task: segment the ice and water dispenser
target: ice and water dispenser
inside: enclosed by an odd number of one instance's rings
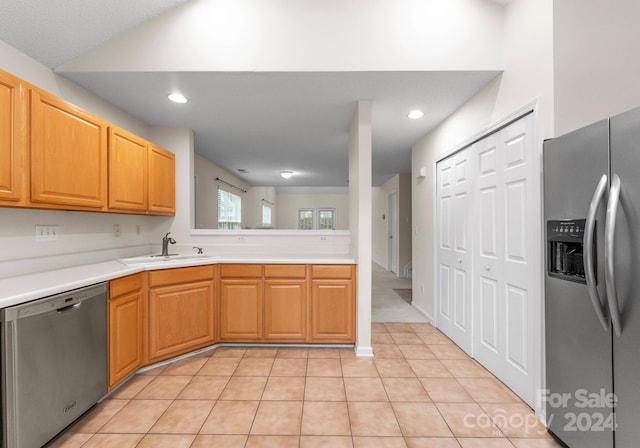
[[[584,231],[586,222],[585,218],[575,220],[553,220],[547,221],[547,271],[550,276],[556,277],[571,281],[586,283],[583,256],[583,247]]]

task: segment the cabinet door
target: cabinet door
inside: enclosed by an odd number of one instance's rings
[[[311,320],[311,338],[313,342],[351,342],[355,342],[355,325],[354,321],[355,311],[355,300],[353,284],[353,280],[347,279],[316,279],[312,281]]]
[[[26,175],[28,171],[26,152],[26,136],[27,118],[25,114],[25,88],[18,79],[0,70],[0,201],[7,201],[7,205],[19,205],[24,201]]]
[[[303,280],[280,280],[266,279],[265,284],[264,307],[264,340],[279,340],[291,342],[304,342],[306,337],[306,320],[307,282]]]
[[[106,122],[74,106],[46,93],[33,89],[31,95],[31,201],[39,205],[52,205],[56,208],[75,208],[102,209],[106,206],[107,186],[107,127]]]
[[[262,339],[262,302],[263,292],[262,279],[222,279],[221,283],[220,304],[220,339],[228,341],[241,341],[246,340],[257,341]]]
[[[147,207],[148,175],[148,146],[146,141],[121,129],[111,126],[109,130],[109,146],[108,201],[109,208],[120,210],[146,212]]]
[[[109,315],[108,360],[108,385],[110,389],[138,369],[142,364],[142,346],[142,291],[137,290],[109,300],[108,317]]]
[[[196,282],[152,288],[149,295],[149,361],[158,361],[208,345],[214,342],[214,299],[213,280]]]
[[[148,209],[150,214],[171,215],[175,215],[175,154],[153,145],[149,145],[149,181],[148,194],[149,200]]]

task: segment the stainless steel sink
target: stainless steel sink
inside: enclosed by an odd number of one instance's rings
[[[150,255],[119,259],[120,262],[127,265],[152,264],[167,263],[194,260],[217,260],[221,258],[220,256],[205,254],[193,254],[181,255],[177,254],[175,255],[170,255],[166,256],[158,255]]]

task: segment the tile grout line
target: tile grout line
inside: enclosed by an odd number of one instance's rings
[[[459,379],[468,377],[459,377],[455,375],[450,366],[448,367],[441,362],[444,360],[451,360],[447,357],[441,358],[434,353],[434,359],[443,364],[443,366],[458,386],[468,395],[471,400],[470,402],[478,406],[483,415],[487,416],[501,434],[500,439],[505,439],[512,447],[514,443],[510,437],[499,427],[495,424],[495,420],[491,417],[476,397],[471,395],[466,387],[464,387]],[[180,390],[174,398],[169,400],[171,402],[145,433],[136,433],[143,436],[137,444],[140,445],[147,435],[154,434],[149,432],[167,412],[169,408],[175,404],[179,399],[180,394],[192,383],[206,364],[214,356],[209,356],[207,360],[198,368],[194,374],[189,375],[190,379]],[[401,436],[405,443],[413,436],[406,435],[402,430],[398,416],[393,407],[393,403],[389,395],[389,391],[383,380],[386,378],[406,378],[402,376],[383,376],[378,365],[375,358],[373,364],[378,378],[382,385],[385,394],[386,400],[390,405],[394,414],[395,420],[400,430]],[[162,376],[162,372],[160,372],[131,398],[127,399],[125,405],[98,427],[82,445],[88,444],[99,432],[104,427],[120,413],[124,407],[136,400],[143,400],[138,396],[153,383],[157,379]],[[226,381],[212,407],[190,444],[192,446],[195,442],[208,418],[209,418],[221,396],[224,391],[228,386],[231,379],[233,378],[239,367],[242,359],[248,359],[245,351],[229,376],[225,375]],[[298,445],[302,444],[302,425],[304,416],[305,402],[305,393],[308,382],[309,374],[309,358],[307,353],[305,368],[301,402],[302,410],[300,417],[300,422],[299,431],[297,435]],[[269,380],[272,376],[273,370],[277,357],[277,352],[276,352],[266,377],[266,382],[261,392],[258,401],[258,407],[252,421],[251,426],[247,434],[243,434],[248,438],[245,441],[245,448],[249,443],[249,438],[257,417],[257,413],[263,400]],[[343,361],[342,352],[338,352],[339,357],[340,369],[345,403],[347,404],[347,417],[349,420],[349,428],[351,443],[353,447],[354,440],[353,431],[351,423],[351,414],[349,410],[349,400],[347,396],[346,385],[343,366]],[[435,402],[426,389],[424,383],[416,373],[413,367],[409,363],[409,367],[414,375],[410,378],[417,378],[422,388],[444,422],[451,433],[454,440],[459,440],[439,408],[437,402]],[[475,363],[476,367],[480,368],[489,373],[488,377],[482,376],[470,376],[469,379],[487,379],[498,382],[498,385],[503,385],[507,391],[512,391],[496,378],[475,360],[467,355],[464,359],[459,359],[465,361],[470,360]],[[379,359],[400,359],[408,364],[410,360],[405,353],[401,350],[397,341],[391,336],[394,345],[400,352],[400,357],[378,358]],[[406,345],[425,346],[430,352],[430,345],[421,338],[421,344],[403,344]],[[413,333],[419,337],[414,328],[409,331],[396,331],[393,333]],[[516,439],[538,439],[541,437],[516,437]],[[472,435],[468,436],[473,438],[496,437],[494,436],[487,436],[481,437]],[[521,404],[521,401],[516,400],[512,404]],[[501,400],[495,403],[498,404],[503,403]],[[487,402],[484,404],[495,404],[492,402]],[[457,358],[450,358],[453,360],[460,360]],[[391,334],[388,330],[384,333]],[[375,436],[362,436],[365,437],[377,437]],[[431,377],[423,377],[428,380]],[[195,399],[184,399],[191,401]],[[166,376],[176,376],[174,375],[163,375]],[[448,401],[439,404],[449,403]],[[414,358],[419,360],[423,358]],[[170,433],[172,435],[179,433]],[[160,397],[155,399],[161,400]],[[387,437],[385,436],[376,436],[379,437]],[[505,401],[504,403],[512,403]],[[295,359],[295,356],[290,359]],[[191,436],[194,434],[187,434]]]

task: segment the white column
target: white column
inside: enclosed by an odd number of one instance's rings
[[[349,223],[352,236],[352,249],[357,262],[357,299],[356,310],[357,314],[356,331],[356,356],[373,356],[371,344],[371,277],[372,261],[372,154],[371,123],[371,105],[369,101],[359,101],[351,125],[349,139]]]

